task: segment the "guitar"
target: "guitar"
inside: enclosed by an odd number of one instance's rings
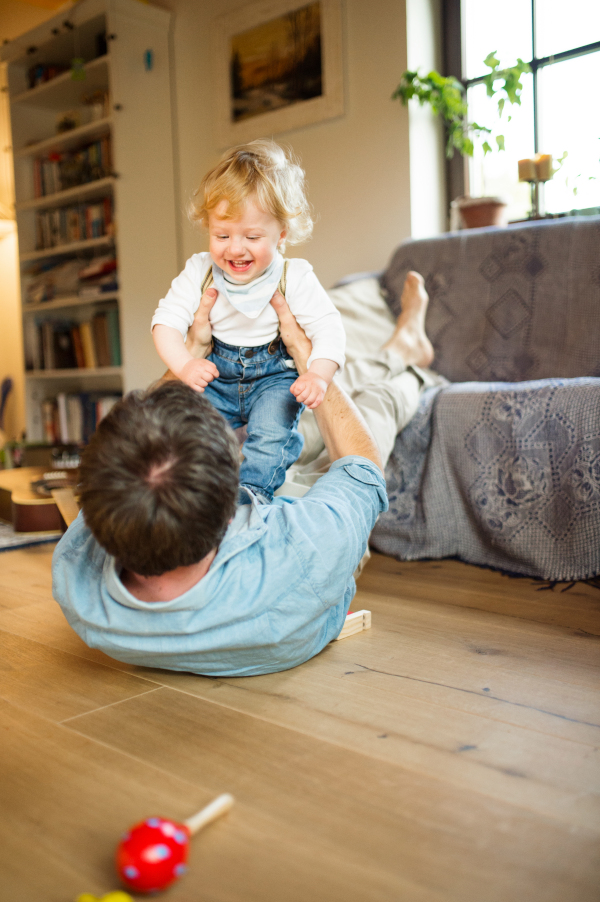
[[[59,537],[76,517],[78,512],[78,506],[75,499],[76,471],[48,471],[42,467],[24,467],[8,470],[0,470],[0,519],[7,521],[12,525],[16,533],[42,533],[49,536],[53,534]]]

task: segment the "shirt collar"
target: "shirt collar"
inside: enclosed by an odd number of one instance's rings
[[[104,563],[103,572],[104,581],[109,594],[114,600],[127,607],[139,609],[161,611],[187,608],[193,596],[196,607],[198,602],[198,590],[209,589],[212,579],[218,570],[232,558],[259,540],[267,528],[259,512],[259,504],[252,494],[248,492],[252,504],[239,505],[232,521],[229,526],[208,572],[201,580],[184,593],[169,601],[161,602],[148,602],[138,599],[124,587],[119,575],[122,566],[114,557],[107,555]]]

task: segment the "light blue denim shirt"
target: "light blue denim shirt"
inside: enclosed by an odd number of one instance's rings
[[[384,478],[376,466],[363,457],[343,457],[300,499],[277,497],[272,505],[240,505],[207,574],[186,593],[168,602],[144,602],[135,598],[120,582],[118,563],[96,543],[81,513],[58,544],[53,557],[53,593],[73,629],[89,647],[100,649],[112,658],[137,665],[209,675],[245,676],[287,670],[313,657],[339,634],[355,592],[354,572],[366,548],[370,533],[380,512],[388,509]]]

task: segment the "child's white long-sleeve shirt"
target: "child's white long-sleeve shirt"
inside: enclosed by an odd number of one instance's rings
[[[334,360],[342,369],[345,359],[345,335],[340,315],[314,273],[313,268],[305,259],[289,259],[286,280],[286,300],[292,312],[312,343],[313,348],[309,363],[316,359]],[[193,255],[187,262],[185,268],[174,280],[166,296],[160,300],[150,327],[160,324],[177,329],[185,337],[199,305],[203,280],[212,262],[211,254],[204,252]],[[227,344],[240,347],[256,347],[269,343],[278,335],[279,321],[275,310],[269,302],[257,318],[249,318],[235,309],[226,297],[220,291],[210,314],[210,320],[213,336]]]

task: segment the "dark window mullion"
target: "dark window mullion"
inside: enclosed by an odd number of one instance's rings
[[[596,52],[600,50],[600,41],[592,43],[544,57],[535,59],[535,63],[538,69],[555,63],[564,61],[591,53]]]
[[[539,153],[539,134],[538,111],[538,78],[536,30],[536,0],[531,0],[532,34],[532,63],[530,64],[532,69],[533,87],[534,149],[534,153]]]
[[[534,58],[528,62],[534,72],[541,68],[561,62],[572,59],[591,53],[600,51],[600,41],[557,53],[550,56],[539,58]],[[484,82],[486,75],[482,75],[467,79],[461,79],[465,87],[470,87]]]

